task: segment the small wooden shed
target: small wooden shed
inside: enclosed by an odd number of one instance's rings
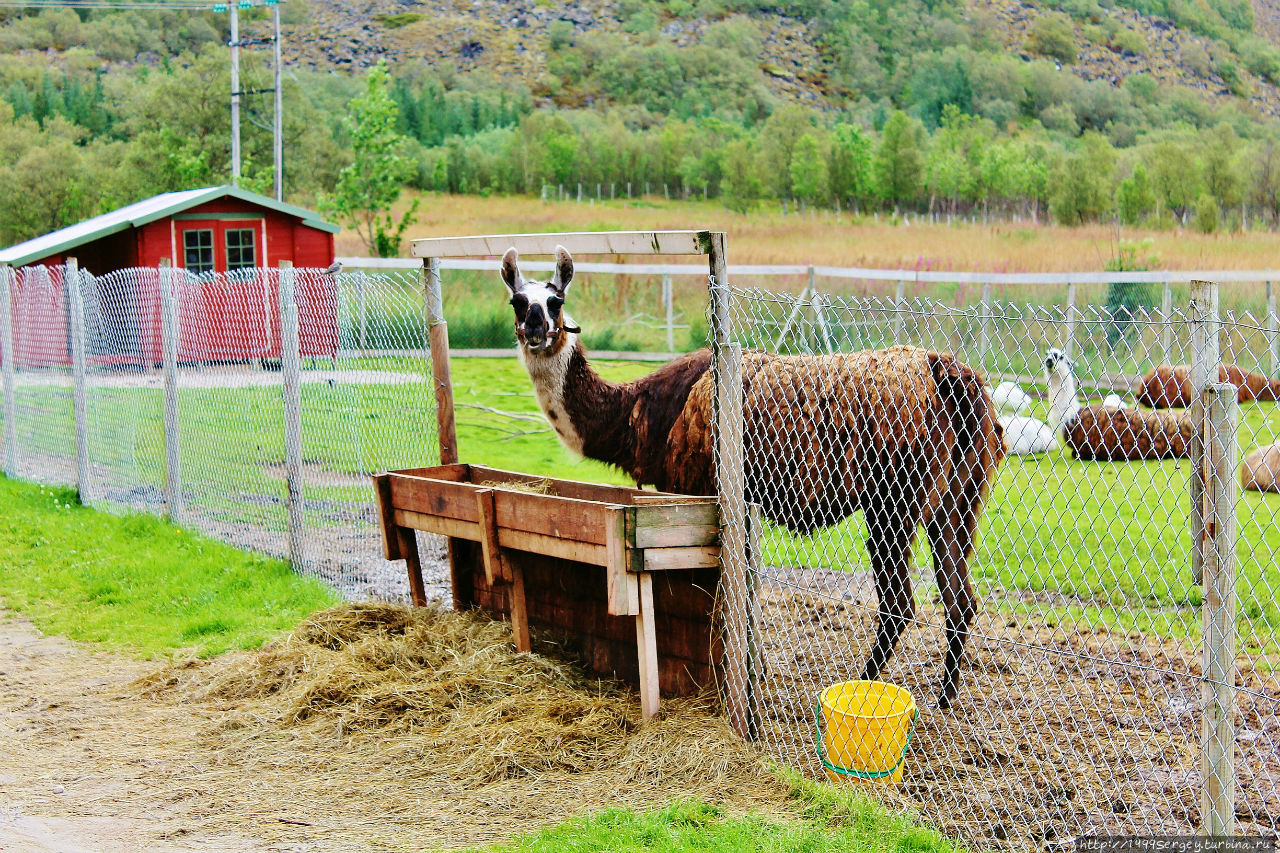
[[[311,211],[229,185],[161,194],[1,250],[0,263],[20,268],[15,293],[16,356],[22,364],[69,364],[69,347],[60,345],[50,352],[47,333],[22,341],[21,329],[67,328],[67,303],[60,268],[72,257],[81,269],[112,282],[87,296],[100,312],[101,328],[111,331],[106,346],[149,365],[160,363],[159,276],[153,271],[167,258],[175,269],[187,271],[176,282],[184,304],[179,359],[238,361],[259,358],[279,358],[279,316],[272,277],[255,272],[287,261],[299,268],[326,268],[334,259],[334,234],[341,230]],[[333,355],[337,345],[336,298],[331,277],[304,276],[299,279],[300,296],[309,308],[303,341],[303,356]],[[134,269],[134,274],[116,277],[115,272]]]

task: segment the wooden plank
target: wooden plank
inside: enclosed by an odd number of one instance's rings
[[[633,503],[638,506],[648,504],[673,504],[708,503],[716,504],[716,496],[681,495],[656,492],[638,492],[632,496]]]
[[[656,631],[655,625],[651,575],[642,574],[637,577],[639,594],[638,611],[635,618],[642,716],[646,721],[656,715],[659,709],[660,695]]]
[[[716,544],[719,540],[719,518],[718,507],[713,503],[644,505],[635,507],[636,519],[635,546],[639,548],[659,548],[679,546],[694,546]]]
[[[400,469],[384,472],[390,475],[398,477],[410,477],[443,480],[451,482],[472,482],[471,470],[473,466],[463,463],[454,463],[407,469]]]
[[[392,504],[398,510],[407,510],[419,513],[437,515],[469,522],[479,522],[479,517],[474,495],[476,488],[468,483],[455,483],[439,480],[399,476],[392,474],[390,481]]]
[[[523,531],[518,531],[499,527],[499,543],[501,547],[535,553],[554,558],[564,559],[601,566],[605,566],[607,561],[606,546],[565,539]]]
[[[405,559],[399,549],[399,544],[394,521],[394,510],[391,498],[389,477],[386,473],[373,476],[373,482],[378,515],[384,550],[384,559],[389,560]]]
[[[531,652],[531,646],[525,589],[524,570],[517,561],[510,569],[510,586],[509,609],[515,647],[518,652]]]
[[[703,254],[698,231],[605,231],[494,235],[418,239],[412,241],[411,253],[414,257],[431,258],[454,257],[489,257],[501,255],[512,246],[523,255],[554,255],[558,245],[575,254]]]
[[[1205,412],[1203,444],[1208,474],[1204,486],[1204,539],[1199,541],[1204,584],[1203,613],[1203,697],[1200,813],[1202,834],[1212,836],[1235,835],[1235,732],[1236,564],[1237,527],[1235,514],[1236,502],[1238,401],[1235,387],[1227,383],[1211,383],[1203,390],[1201,410]]]
[[[419,553],[417,546],[415,532],[411,529],[399,527],[396,531],[400,552],[404,555],[412,601],[415,606],[425,606],[427,602]]]
[[[664,571],[686,569],[714,568],[720,564],[721,550],[720,546],[697,546],[690,547],[647,548],[642,551],[643,557],[641,564],[637,569],[644,572]]]
[[[498,540],[497,516],[494,505],[494,491],[490,489],[479,489],[475,493],[481,536],[480,541],[486,582],[491,585],[498,583],[510,583],[512,579],[511,573],[505,563]]]
[[[636,576],[628,571],[629,565],[627,534],[627,510],[622,507],[610,508],[606,537],[606,565],[607,612],[612,615],[637,615],[639,608],[639,594]]]
[[[505,490],[494,490],[494,499],[498,525],[502,528],[522,531],[598,545],[606,545],[606,534],[608,506],[597,502],[580,500],[554,495],[547,495]]]
[[[479,542],[483,535],[480,523],[473,521],[464,521],[454,518],[408,510],[395,509],[392,514],[395,525],[456,538]]]

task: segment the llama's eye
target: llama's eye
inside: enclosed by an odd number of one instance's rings
[[[550,312],[554,314],[559,312],[564,302],[563,298],[555,296],[549,296],[546,303]]]

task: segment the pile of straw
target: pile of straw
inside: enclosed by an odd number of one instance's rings
[[[290,798],[302,811],[337,791],[349,792],[342,809],[418,823],[421,840],[478,841],[604,806],[653,807],[687,795],[737,808],[785,813],[786,789],[715,712],[709,699],[665,700],[660,717],[642,725],[637,696],[626,688],[586,677],[571,665],[543,654],[515,652],[508,625],[469,613],[368,603],[345,605],[312,615],[285,639],[255,653],[174,664],[136,683],[146,698],[210,707],[217,722],[202,735],[203,745],[216,753],[215,763],[288,772],[297,780]],[[432,831],[423,821],[449,827]]]

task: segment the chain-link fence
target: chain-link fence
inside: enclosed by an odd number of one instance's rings
[[[728,620],[727,631],[748,637],[754,729],[767,752],[816,775],[889,776],[903,753],[900,740],[865,767],[850,753],[830,754],[849,713],[888,714],[888,704],[862,710],[824,688],[866,674],[909,689],[920,708],[898,786],[884,787],[885,796],[913,805],[944,830],[986,848],[1042,849],[1094,834],[1275,833],[1280,827],[1280,566],[1280,495],[1274,493],[1280,450],[1247,468],[1270,493],[1235,489],[1242,475],[1236,455],[1280,441],[1280,410],[1275,405],[1274,323],[1218,310],[1215,286],[1192,285],[1192,299],[1165,309],[1115,298],[1108,307],[1000,304],[960,308],[930,299],[796,295],[712,283],[715,358],[741,361],[746,516],[754,503],[763,517],[748,569],[753,601]],[[1257,393],[1208,394],[1209,410],[1196,406],[1220,351]],[[1137,405],[1160,383],[1141,380],[1158,365],[1191,365],[1191,370],[1159,371],[1185,398],[1160,411]],[[991,473],[984,406],[997,411],[1009,453]],[[955,700],[940,709],[952,661],[962,644]],[[964,364],[989,378],[983,394]],[[1206,471],[1210,485],[1192,489],[1195,471]],[[729,506],[725,524],[748,523]],[[900,344],[924,349],[866,353]],[[1204,523],[1194,528],[1192,491]],[[989,493],[979,512],[973,499],[985,487]]]
[[[30,267],[8,273],[12,363],[14,455],[6,470],[23,479],[80,487],[84,502],[103,509],[170,513],[180,522],[236,545],[292,559],[299,570],[322,578],[350,597],[405,598],[408,592],[402,569],[382,560],[370,475],[379,470],[429,465],[439,458],[421,275],[403,271],[325,273],[314,269],[252,269],[195,275],[180,269],[135,268],[98,276],[69,268]],[[76,418],[76,398],[84,399],[83,418]],[[292,419],[296,439],[285,440]]]

